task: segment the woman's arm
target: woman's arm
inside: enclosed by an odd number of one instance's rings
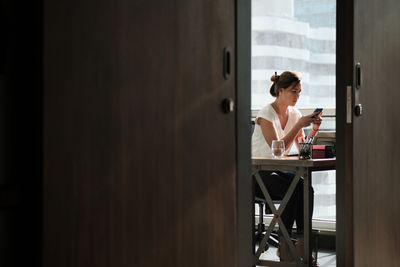
[[[281,140],[284,140],[285,147],[289,147],[295,139],[295,142],[298,146],[297,138],[303,136],[302,128],[309,126],[313,122],[320,122],[321,118],[312,118],[312,116],[317,113],[313,113],[302,117],[298,120],[294,126]],[[260,125],[264,138],[271,148],[272,140],[278,140],[276,130],[272,122],[262,118],[257,118],[259,119],[255,122]]]

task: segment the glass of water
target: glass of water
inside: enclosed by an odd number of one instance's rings
[[[273,140],[272,143],[271,149],[273,157],[276,158],[280,158],[284,155],[285,149],[285,145],[283,140]]]

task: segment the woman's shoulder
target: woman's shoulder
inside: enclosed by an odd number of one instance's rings
[[[275,113],[273,108],[271,104],[269,104],[263,107],[263,108],[259,110],[257,117],[263,117],[263,118],[267,117],[269,119],[273,117]]]
[[[275,121],[276,117],[275,112],[270,103],[259,110],[256,117],[256,123],[259,118],[262,118],[266,120],[271,122]]]
[[[273,112],[273,108],[271,104],[269,104],[265,106],[259,110],[259,113],[263,113],[267,112],[270,113],[268,112]]]

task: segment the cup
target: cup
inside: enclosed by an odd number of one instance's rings
[[[300,147],[299,155],[299,159],[303,159],[304,160],[313,158],[312,157],[312,143],[309,143],[299,142],[299,149]]]
[[[285,149],[285,144],[283,140],[273,140],[272,143],[271,148],[272,154],[274,158],[280,158],[284,155]]]

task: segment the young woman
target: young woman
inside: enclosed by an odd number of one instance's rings
[[[304,138],[303,128],[309,126],[312,122],[316,130],[321,123],[320,114],[314,113],[304,116],[294,107],[299,99],[301,91],[301,84],[299,76],[294,72],[286,71],[279,75],[274,75],[270,78],[273,83],[270,89],[270,94],[276,98],[275,101],[269,104],[260,110],[255,120],[255,126],[252,138],[252,156],[257,157],[272,157],[271,146],[273,140],[283,140],[285,144],[285,151],[284,156],[288,154],[294,142],[299,150],[298,138]],[[300,256],[304,255],[303,244],[304,246],[303,235],[304,224],[303,215],[303,180],[301,179],[298,184],[281,217],[283,222],[290,235],[295,221],[296,221],[297,231],[297,238],[296,247]],[[262,171],[260,175],[272,198],[280,201],[284,196],[295,174],[291,172],[274,172]],[[281,233],[280,234],[280,243],[279,254],[281,261],[293,261],[289,248]],[[261,190],[257,185],[256,190],[256,196],[263,198]],[[313,206],[314,192],[311,188],[311,207]]]

